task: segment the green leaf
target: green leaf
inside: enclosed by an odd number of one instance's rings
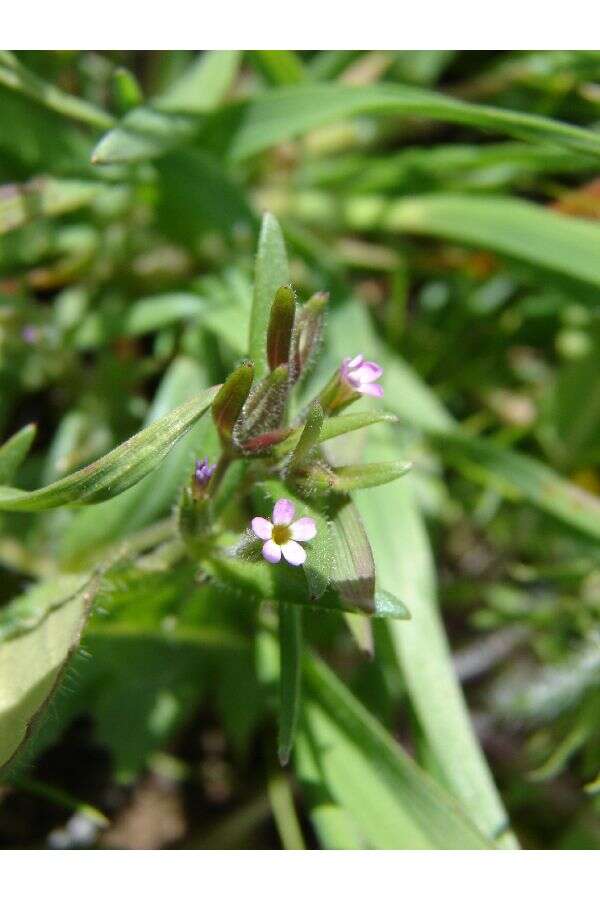
[[[280,697],[278,754],[281,765],[287,765],[294,742],[300,706],[302,641],[302,611],[300,607],[285,603],[279,603],[280,682]]]
[[[285,245],[282,232],[278,222],[271,214],[266,213],[262,221],[255,267],[255,278],[253,300],[250,322],[249,343],[249,356],[254,361],[257,381],[266,376],[268,369],[266,350],[266,340],[271,307],[277,290],[290,282],[289,271]]]
[[[36,434],[36,427],[33,423],[24,427],[1,446],[0,447],[0,484],[7,484],[11,482],[29,451]]]
[[[110,128],[113,123],[113,119],[108,113],[81,99],[67,93],[40,78],[23,66],[13,54],[8,51],[0,51],[0,84],[23,95],[72,120],[100,129]]]
[[[486,248],[600,287],[600,226],[594,223],[578,220],[518,199],[495,197],[483,198],[437,194],[395,202],[384,212],[382,218],[375,216],[377,228],[433,235]]]
[[[295,51],[285,50],[257,50],[252,52],[255,62],[268,81],[274,85],[287,85],[300,83],[306,79],[306,73],[301,58]]]
[[[81,470],[44,488],[29,492],[7,487],[0,487],[0,509],[23,511],[40,510],[67,505],[101,502],[115,496],[135,484],[160,464],[175,444],[193,425],[209,407],[218,390],[219,386],[204,391],[196,398],[184,404],[141,431],[100,459]]]
[[[430,235],[487,249],[544,270],[597,287],[600,283],[600,226],[522,200],[504,197],[481,197],[435,193],[393,201],[380,195],[368,195],[343,199],[317,192],[284,195],[274,192],[263,199],[280,215],[292,215],[322,226],[323,222],[353,230]]]
[[[523,454],[508,450],[489,439],[474,438],[462,431],[433,392],[407,364],[391,354],[374,333],[368,317],[358,304],[349,305],[336,316],[332,333],[360,334],[362,352],[381,363],[384,368],[385,405],[399,416],[425,431],[448,461],[474,477],[504,491],[513,498],[522,496],[549,514],[584,533],[596,538],[600,533],[600,502],[591,494],[566,481],[542,463]]]
[[[292,472],[310,455],[316,445],[318,444],[324,420],[324,416],[322,408],[316,400],[310,407],[303,429],[299,429],[292,437],[296,440],[299,431],[299,437],[292,452],[289,467]],[[281,445],[277,448],[281,452]]]
[[[305,696],[302,729],[303,739],[312,749],[321,780],[327,792],[346,813],[365,846],[378,849],[485,849],[491,846],[452,798],[420,769],[322,661],[306,654],[304,660]]]
[[[309,470],[305,477],[306,483],[312,487],[319,487],[339,493],[347,493],[388,483],[406,474],[411,469],[411,463],[396,461],[336,467],[329,472],[319,467]]]
[[[218,106],[229,90],[239,67],[242,51],[234,50],[204,51],[172,86],[166,90],[156,102],[158,109],[170,112],[204,113]]]
[[[0,195],[0,235],[22,226],[35,219],[62,215],[90,204],[107,187],[91,181],[60,179],[41,177],[22,185],[18,184],[3,185]]]
[[[325,419],[320,430],[317,443],[321,443],[347,433],[367,427],[374,424],[387,423],[391,424],[398,421],[397,416],[387,413],[381,413],[368,411],[359,413],[345,414]],[[304,429],[298,428],[276,447],[275,451],[278,456],[284,455],[292,450],[296,452],[300,445],[300,440]]]
[[[600,500],[592,494],[582,489],[558,475],[550,468],[535,459],[502,447],[490,439],[473,438],[460,430],[432,436],[434,444],[446,460],[474,479],[490,484],[513,499],[524,498],[553,517],[596,539],[600,538]]]
[[[87,576],[63,576],[42,584],[11,603],[0,612],[0,767],[9,762],[30,733],[34,720],[50,696],[70,655],[78,643],[82,628],[88,614],[94,590]]]
[[[139,107],[128,113],[120,123],[103,137],[94,150],[91,160],[96,164],[137,162],[161,156],[192,137],[198,126],[197,117],[218,106],[228,90],[236,74],[240,56],[240,51],[205,51],[172,87],[151,105]]]
[[[274,89],[261,95],[249,102],[230,148],[231,157],[238,161],[288,139],[296,137],[325,124],[348,117],[369,114],[415,117],[444,121],[507,134],[524,141],[552,143],[595,156],[600,155],[600,135],[576,126],[530,114],[469,103],[430,91],[401,85],[385,84],[361,87],[326,84],[312,84]]]
[[[332,584],[344,599],[356,607],[366,609],[372,608],[375,595],[375,568],[372,550],[360,515],[355,505],[349,497],[341,497],[334,505],[331,524],[332,546]]]
[[[410,617],[405,605],[392,594],[383,590],[376,590],[372,608],[366,609],[346,599],[330,586],[315,600],[309,593],[306,574],[283,563],[272,565],[265,562],[249,562],[244,560],[225,557],[203,560],[203,568],[217,586],[222,586],[239,599],[256,603],[268,600],[275,602],[288,602],[317,611],[352,612],[382,618],[394,618],[405,619]]]
[[[192,471],[195,450],[199,455],[206,453],[207,432],[212,426],[208,418],[203,418],[194,425],[156,470],[125,492],[103,503],[77,511],[61,538],[61,556],[71,564],[128,534],[149,524],[160,515],[166,513],[174,502],[177,492]],[[197,363],[187,357],[177,357],[164,375],[146,419],[148,425],[201,391],[207,382],[203,370]]]
[[[407,625],[391,625],[392,636],[405,681],[421,727],[448,789],[459,799],[473,820],[491,842],[507,830],[507,817],[471,725],[469,714],[453,666],[444,628],[437,608],[435,566],[425,528],[413,496],[413,489],[408,479],[395,482],[381,489],[361,494],[357,501],[374,549],[376,569],[382,585],[396,591],[400,585],[411,611],[412,621]],[[384,442],[371,441],[369,455],[378,455]],[[504,835],[503,844],[514,846],[511,837]],[[389,440],[389,448],[393,453],[394,445]]]
[[[296,772],[302,788],[303,799],[308,808],[311,820],[319,840],[319,844],[323,849],[352,850],[364,850],[364,842],[360,836],[359,825],[343,807],[337,803],[324,782],[319,760],[316,755],[316,749],[306,737],[305,731],[301,729],[298,735],[294,759]]]

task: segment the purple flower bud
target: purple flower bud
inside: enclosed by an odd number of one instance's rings
[[[37,343],[39,338],[39,329],[35,326],[31,325],[27,325],[22,328],[21,335],[23,341],[28,344],[33,345]]]
[[[196,460],[194,478],[196,486],[203,488],[207,485],[216,468],[216,464],[210,465],[208,461],[208,457],[205,457],[204,460]]]

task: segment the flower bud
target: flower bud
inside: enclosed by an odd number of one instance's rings
[[[250,392],[254,375],[254,363],[247,361],[237,368],[228,378],[222,386],[213,402],[212,408],[213,418],[223,444],[228,445],[231,441],[234,428]]]
[[[291,339],[294,325],[296,301],[293,289],[289,286],[282,286],[276,293],[271,309],[267,335],[267,356],[269,367],[271,371],[283,364],[287,365],[289,360]]]
[[[319,400],[326,414],[331,415],[336,414],[363,395],[381,398],[384,392],[382,386],[376,383],[383,373],[383,368],[374,362],[365,361],[363,355],[359,354],[353,358],[348,357],[344,360],[336,373],[330,380],[319,396]]]
[[[319,347],[324,326],[325,312],[329,297],[327,292],[317,292],[299,309],[296,319],[296,327],[292,338],[291,359],[291,366],[292,380],[296,381],[309,367]]]
[[[202,460],[196,459],[195,469],[192,481],[192,493],[195,499],[200,499],[205,497],[208,493],[208,486],[211,478],[216,468],[216,464],[210,465],[207,456]]]
[[[289,388],[288,367],[284,365],[280,365],[255,386],[249,395],[236,424],[233,434],[233,440],[238,449],[243,452],[248,439],[271,432],[277,432],[281,427]],[[283,440],[287,434],[283,433],[273,443]]]

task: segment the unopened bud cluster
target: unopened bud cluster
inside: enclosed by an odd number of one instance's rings
[[[180,518],[189,535],[195,530],[202,542],[215,526],[214,504],[224,475],[233,461],[242,460],[248,467],[240,484],[240,504],[244,503],[253,483],[275,478],[292,492],[309,496],[316,493],[345,492],[390,481],[407,469],[398,463],[332,469],[320,448],[321,442],[327,439],[326,422],[364,395],[381,398],[384,391],[379,382],[384,370],[377,363],[365,360],[362,354],[345,358],[303,413],[293,421],[288,420],[290,394],[316,359],[321,343],[328,296],[323,293],[314,294],[305,304],[299,304],[292,286],[283,285],[276,291],[271,307],[265,339],[265,349],[268,372],[256,382],[254,361],[246,360],[233,371],[219,390],[212,407],[213,420],[222,446],[218,461],[197,460],[191,483],[182,500]],[[292,566],[303,565],[307,556],[302,544],[316,535],[315,521],[309,516],[294,521],[295,508],[291,500],[281,499],[274,506],[271,521],[259,516],[252,519],[249,539],[263,541],[262,556],[269,564],[284,560]]]

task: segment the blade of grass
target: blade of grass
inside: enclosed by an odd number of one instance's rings
[[[338,679],[328,667],[314,656],[305,654],[304,671],[306,690],[304,730],[305,740],[312,743],[322,780],[339,805],[347,812],[367,845],[379,849],[481,849],[491,847],[454,800],[422,771]]]
[[[230,148],[231,159],[239,161],[281,142],[305,133],[321,125],[351,116],[373,114],[427,118],[508,134],[521,140],[537,142],[553,143],[596,156],[600,156],[600,135],[576,126],[534,115],[464,102],[427,90],[400,85],[384,84],[356,88],[330,84],[314,84],[309,86],[299,85],[275,89],[257,97],[248,104]]]
[[[444,776],[444,783],[465,806],[473,820],[491,842],[507,830],[507,817],[470,721],[469,714],[453,666],[444,628],[437,607],[434,563],[425,528],[414,500],[410,483],[400,481],[357,497],[373,546],[378,577],[385,587],[396,591],[400,584],[404,596],[410,597],[411,622],[390,628],[399,661],[422,730]],[[514,840],[505,835],[502,845],[514,846]]]
[[[280,602],[279,607],[280,678],[280,698],[278,756],[282,766],[287,765],[294,742],[298,720],[300,704],[301,682],[302,630],[302,607]]]
[[[198,58],[173,86],[152,104],[141,106],[129,112],[116,127],[104,135],[93,151],[92,162],[96,164],[135,162],[151,159],[161,156],[190,139],[198,128],[198,117],[217,107],[229,89],[236,74],[240,59],[240,51],[216,51],[207,51]]]
[[[86,101],[65,92],[40,78],[23,66],[15,56],[9,51],[0,51],[0,84],[13,90],[72,120],[100,129],[110,128],[114,124],[114,120],[111,115]]]
[[[0,447],[0,484],[11,482],[30,449],[36,434],[36,426],[31,424],[24,427],[1,446]]]

